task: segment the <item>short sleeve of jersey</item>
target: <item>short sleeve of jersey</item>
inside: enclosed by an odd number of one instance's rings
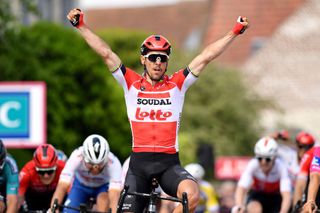
[[[78,167],[79,167],[82,160],[82,147],[80,147],[73,151],[66,163],[60,175],[60,177],[59,181],[69,182],[70,183],[72,182],[76,171]]]
[[[314,150],[313,157],[310,167],[310,172],[316,172],[320,173],[320,147],[316,147]]]
[[[134,71],[128,68],[123,65],[121,65],[120,68],[119,68],[114,72],[112,74],[117,81],[123,88],[125,92],[129,90],[133,83],[138,80],[141,79],[141,75],[140,75]]]
[[[242,174],[239,181],[238,182],[238,186],[243,187],[243,188],[248,189],[250,188],[253,181],[253,171],[258,168],[258,161],[254,160],[256,159],[251,159],[248,164],[245,170]]]
[[[18,169],[17,165],[15,161],[11,156],[7,156],[6,159],[6,163],[4,168],[4,172],[7,178],[6,192],[8,196],[8,194],[12,194],[17,195],[18,193],[19,184]]]
[[[170,81],[174,82],[180,89],[183,93],[187,91],[186,90],[199,78],[196,77],[190,72],[189,68],[185,68],[185,69],[180,70],[177,72],[176,72],[170,77]]]
[[[119,160],[114,154],[110,152],[109,155],[108,168],[109,166],[108,171],[110,175],[110,182],[109,189],[121,189],[122,187],[122,168],[121,164]]]
[[[26,192],[28,188],[30,182],[30,178],[31,180],[30,174],[28,170],[30,169],[29,165],[33,162],[29,161],[22,169],[19,174],[19,180],[20,184],[19,189],[19,195],[23,197]]]

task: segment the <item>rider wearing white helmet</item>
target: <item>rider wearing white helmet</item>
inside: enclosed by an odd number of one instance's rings
[[[121,189],[121,164],[117,157],[112,153],[110,151],[109,145],[106,139],[100,135],[94,134],[87,137],[84,141],[82,146],[73,151],[64,168],[60,176],[58,186],[53,197],[52,202],[57,198],[60,205],[72,182],[72,186],[67,198],[65,205],[77,207],[82,203],[86,203],[91,197],[96,198],[97,210],[105,213],[110,207],[114,213],[115,212],[117,203]],[[65,208],[63,212],[75,212]]]
[[[278,149],[278,145],[276,141],[274,139],[267,137],[263,137],[265,138],[261,138],[255,145],[254,151],[256,156],[266,157],[270,157],[272,158],[276,157]]]
[[[246,210],[249,212],[253,211],[260,212],[277,212],[284,213],[289,211],[291,200],[291,186],[290,179],[288,175],[288,169],[284,163],[279,159],[277,158],[278,144],[272,137],[263,137],[256,143],[254,148],[255,158],[250,161],[241,176],[236,189],[235,198],[236,205],[231,212],[243,212]],[[247,199],[245,199],[247,192],[248,194]]]
[[[87,137],[84,142],[82,148],[83,146],[83,154],[84,160],[86,163],[90,163],[94,165],[104,165],[107,161],[107,157],[110,151],[108,143],[102,136],[94,134]]]
[[[192,163],[187,165],[186,164],[185,168],[192,176],[198,180],[199,180],[203,179],[205,172],[204,168],[199,164],[197,163]]]

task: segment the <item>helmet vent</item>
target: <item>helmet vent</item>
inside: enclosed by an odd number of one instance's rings
[[[100,148],[101,146],[100,141],[98,137],[94,137],[93,140],[94,153],[98,159],[100,152]]]
[[[159,35],[155,35],[155,37],[156,41],[160,41],[161,37]]]
[[[42,147],[43,157],[46,158],[47,158],[48,152],[47,154],[48,148],[48,146],[44,146]]]

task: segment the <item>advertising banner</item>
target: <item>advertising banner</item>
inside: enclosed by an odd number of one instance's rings
[[[46,142],[46,86],[44,82],[25,82],[0,82],[0,137],[8,148],[34,148],[41,144]]]
[[[228,179],[233,180],[238,180],[245,169],[248,163],[252,157],[242,156],[222,156],[217,158],[215,162],[215,173],[216,179],[220,180],[224,180]]]

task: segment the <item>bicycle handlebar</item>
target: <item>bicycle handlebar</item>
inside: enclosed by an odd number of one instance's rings
[[[78,208],[76,207],[69,206],[61,204],[59,204],[57,199],[55,199],[54,202],[52,209],[51,207],[51,212],[54,213],[55,213],[56,210],[60,209],[65,208],[77,211],[81,213],[110,213],[110,211],[106,212],[95,211],[88,209],[87,205],[85,204],[80,204],[80,206]]]
[[[178,202],[182,204],[183,208],[183,213],[188,213],[188,204],[187,193],[185,192],[183,192],[182,197],[182,199],[177,198],[173,197],[168,197],[160,196],[160,193],[153,192],[155,191],[154,190],[149,194],[145,193],[133,192],[128,192],[129,186],[127,185],[125,185],[120,195],[120,198],[118,204],[116,213],[121,213],[121,212],[125,197],[128,195],[140,196],[148,198],[152,200],[156,199],[172,201],[173,202]]]

